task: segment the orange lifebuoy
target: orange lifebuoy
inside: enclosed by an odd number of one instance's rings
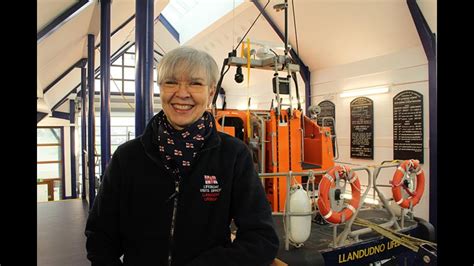
[[[351,171],[349,167],[337,165],[324,175],[319,184],[319,192],[317,204],[321,215],[328,222],[335,224],[343,223],[351,218],[359,206],[361,193],[359,180],[355,172]],[[330,188],[336,186],[335,181],[341,178],[345,179],[351,186],[352,200],[339,212],[332,210],[329,196]]]
[[[398,167],[393,177],[392,182],[392,192],[394,200],[400,207],[407,209],[418,204],[424,192],[425,180],[424,172],[421,168],[418,160],[406,160]],[[416,174],[416,188],[413,192],[408,186],[408,180],[405,176],[409,177],[409,174],[414,171]],[[409,196],[407,198],[403,198],[401,190],[402,186]]]

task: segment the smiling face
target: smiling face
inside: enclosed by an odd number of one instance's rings
[[[178,76],[165,79],[160,85],[160,96],[163,110],[169,122],[175,129],[180,130],[190,125],[202,117],[203,114],[208,107],[211,101],[215,91],[215,86],[209,83],[205,74],[205,71],[197,71],[191,76],[184,74]]]
[[[199,119],[205,112],[211,102],[216,90],[216,85],[219,73],[217,65],[215,61],[208,53],[186,46],[182,46],[169,52],[162,58],[157,67],[158,81],[160,88],[160,96],[163,110],[169,122],[175,129],[180,130],[190,125]]]

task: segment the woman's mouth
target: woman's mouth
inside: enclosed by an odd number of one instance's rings
[[[193,105],[185,104],[171,104],[175,111],[178,112],[185,112],[190,110],[194,107]]]

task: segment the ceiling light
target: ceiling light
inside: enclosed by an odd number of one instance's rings
[[[389,92],[389,86],[387,85],[383,86],[381,86],[365,88],[348,90],[344,91],[339,96],[343,98],[346,97],[364,96],[368,95],[385,93]]]

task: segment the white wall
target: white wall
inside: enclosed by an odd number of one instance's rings
[[[425,172],[426,179],[425,190],[422,200],[415,208],[415,215],[424,219],[428,220],[429,216],[429,112],[428,68],[427,61],[422,45],[390,54],[318,71],[314,71],[311,76],[312,98],[312,104],[315,105],[324,100],[331,100],[336,105],[336,131],[340,156],[338,161],[362,165],[375,165],[387,160],[393,160],[393,105],[392,100],[395,95],[404,90],[413,90],[423,94],[424,150],[424,163],[422,167]],[[341,92],[349,89],[374,86],[384,84],[391,84],[391,89],[389,93],[366,96],[374,102],[374,160],[350,159],[350,102],[357,97],[342,98],[338,96]],[[391,168],[381,171],[377,184],[389,184],[395,169]],[[391,188],[383,188],[383,193],[388,198],[392,197]],[[361,178],[361,182],[367,184],[367,178]]]

